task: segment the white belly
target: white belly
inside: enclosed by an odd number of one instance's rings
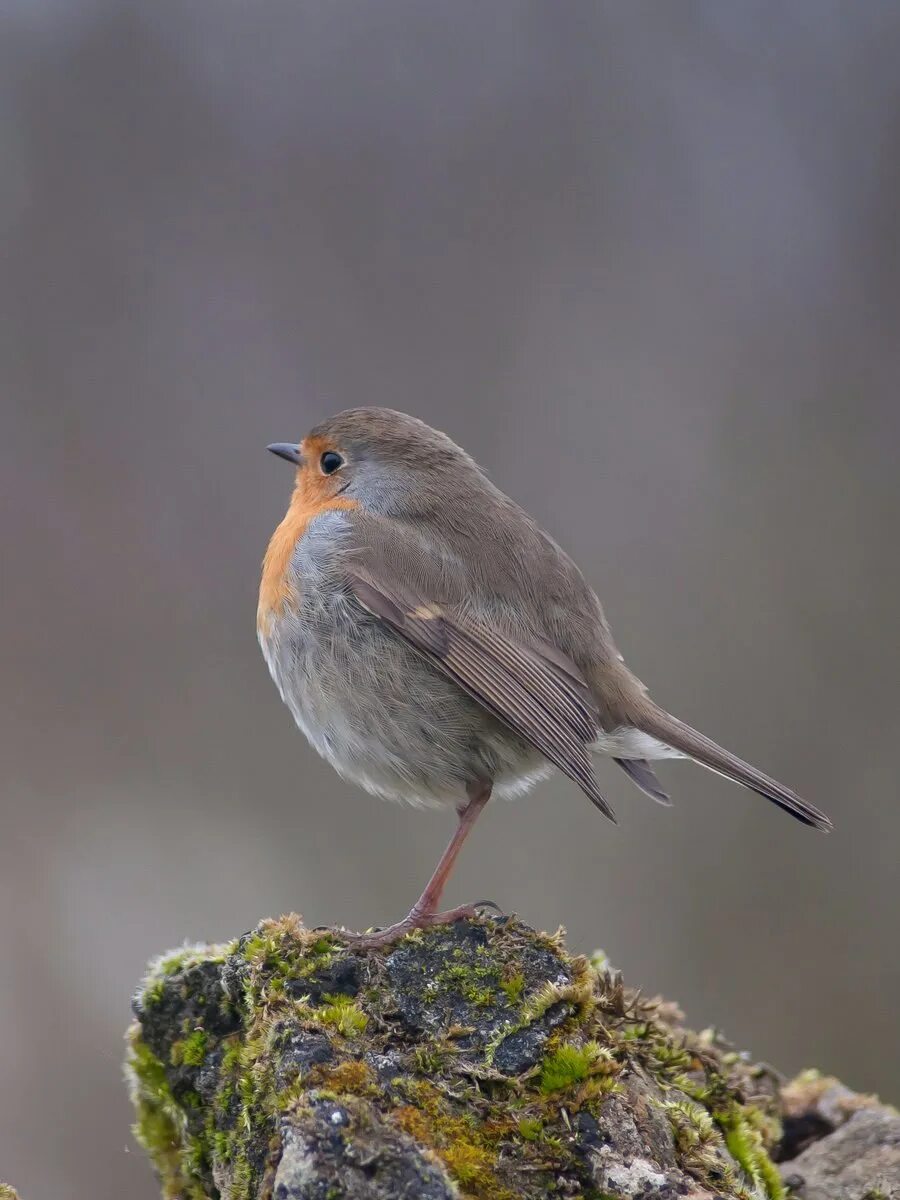
[[[550,764],[501,725],[451,681],[424,664],[419,656],[372,624],[351,625],[354,615],[341,598],[320,614],[322,623],[312,637],[303,621],[291,613],[279,618],[259,637],[262,651],[282,698],[312,746],[343,776],[374,794],[419,805],[457,805],[464,799],[468,780],[483,778],[493,779],[494,794],[505,798],[523,794],[552,770]]]

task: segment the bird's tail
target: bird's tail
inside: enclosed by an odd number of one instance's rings
[[[829,831],[833,824],[826,815],[803,800],[787,787],[721,747],[704,735],[655,705],[646,704],[634,723],[639,729],[703,766],[750,789],[769,800],[803,823],[823,831]]]

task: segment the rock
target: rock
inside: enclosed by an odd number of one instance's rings
[[[808,1142],[815,1106],[808,1091],[783,1101],[770,1069],[754,1066],[714,1034],[685,1030],[678,1009],[625,988],[619,975],[566,952],[561,935],[550,937],[513,920],[477,919],[413,934],[385,950],[358,952],[338,930],[308,930],[293,916],[269,922],[226,946],[187,947],[154,963],[135,1000],[128,1066],[137,1117],[136,1131],[157,1169],[165,1200],[523,1200],[639,1198],[643,1200],[759,1200],[787,1195],[770,1150],[786,1159]],[[819,1087],[816,1098],[828,1140],[851,1129],[861,1110],[837,1130],[835,1113],[853,1112],[853,1103]],[[781,1169],[796,1172],[817,1143]],[[802,1138],[782,1138],[782,1115]]]
[[[283,1118],[280,1131],[281,1153],[273,1182],[273,1200],[321,1200],[339,1182],[341,1200],[455,1200],[458,1194],[438,1159],[393,1125],[382,1120],[373,1105],[357,1098],[327,1099],[315,1093]]]
[[[858,1096],[832,1079],[826,1079],[807,1097],[809,1106],[802,1115],[797,1112],[797,1084],[785,1088],[792,1121],[800,1120],[806,1130],[817,1128],[821,1131],[815,1140],[807,1140],[803,1149],[782,1167],[782,1174],[790,1195],[801,1200],[900,1200],[900,1113],[866,1096]],[[809,1086],[808,1076],[802,1083],[804,1090]]]

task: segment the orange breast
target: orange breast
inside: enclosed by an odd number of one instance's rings
[[[260,634],[268,633],[274,620],[289,607],[296,608],[299,598],[289,577],[289,566],[295,548],[313,518],[328,510],[351,510],[359,507],[357,500],[329,494],[333,484],[326,478],[313,473],[311,468],[305,467],[300,470],[287,513],[273,534],[264,557],[257,615],[257,627]]]

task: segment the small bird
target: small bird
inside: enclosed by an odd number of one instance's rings
[[[445,923],[473,914],[472,905],[439,912],[440,898],[463,842],[491,795],[518,796],[556,768],[575,782],[606,818],[616,820],[594,777],[595,755],[608,755],[643,792],[664,805],[670,802],[650,764],[658,758],[687,758],[756,792],[807,825],[828,831],[830,819],[788,789],[656,705],[616,648],[600,602],[576,565],[528,514],[492,484],[478,464],[449,437],[411,416],[384,408],[355,408],[340,413],[316,426],[300,443],[273,443],[267,449],[296,466],[296,482],[287,512],[272,537],[264,557],[257,618],[260,646],[280,694],[313,747],[343,776],[375,794],[420,805],[454,805],[459,823],[428,884],[403,921],[357,940],[364,946],[387,944],[411,929]]]

